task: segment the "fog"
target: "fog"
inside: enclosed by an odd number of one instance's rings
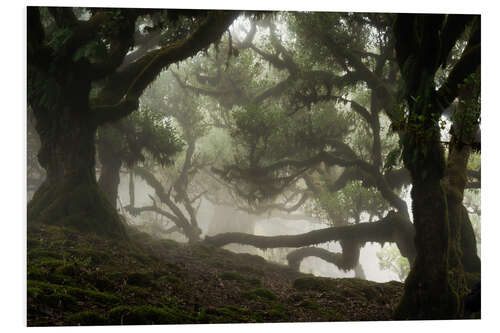
[[[258,220],[254,224],[253,234],[265,236],[296,235],[324,228],[326,224],[315,223],[305,220],[271,218]],[[367,243],[361,250],[359,261],[368,280],[379,282],[385,282],[398,279],[397,274],[389,270],[381,270],[376,253],[381,250],[381,245],[377,243]],[[346,271],[340,270],[336,266],[321,259],[313,257],[308,257],[302,261],[300,268],[301,272],[324,277],[340,278],[355,277],[354,270]],[[223,247],[231,251],[262,256],[267,260],[281,264],[286,266],[286,256],[293,248],[284,248],[261,250],[251,246],[232,244]],[[199,225],[202,230],[202,236],[210,235],[211,223],[215,222],[214,218],[216,209],[228,210],[227,207],[216,206],[203,199],[198,212],[198,219]],[[155,195],[154,190],[143,180],[139,177],[134,177],[135,185],[135,202],[137,207],[150,205],[151,197]],[[122,173],[119,189],[119,201],[122,208],[130,204],[129,191],[129,175]],[[166,227],[170,224],[167,220],[151,214],[146,217],[136,217],[132,216],[124,210],[120,208],[120,211],[129,223],[139,226],[143,225],[146,219],[159,219],[158,223]],[[244,221],[233,219],[234,215],[229,215],[225,217],[231,222],[226,225],[226,230],[219,230],[219,232],[236,232],[245,229]],[[317,245],[332,252],[341,252],[342,248],[337,241]],[[175,233],[164,237],[185,243],[187,239],[179,233]],[[405,199],[411,202],[411,198],[407,195]]]

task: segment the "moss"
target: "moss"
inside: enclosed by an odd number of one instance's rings
[[[32,297],[34,298],[38,297],[38,295],[42,294],[43,291],[39,288],[35,287],[28,287],[27,289],[27,293],[28,297]]]
[[[75,288],[71,288],[67,290],[71,294],[83,298],[91,300],[99,304],[104,305],[111,305],[116,304],[121,302],[121,298],[109,293],[96,291],[87,289]]]
[[[130,285],[124,285],[121,291],[121,294],[125,297],[131,297],[135,299],[140,303],[144,303],[147,299],[147,297],[152,293],[148,290],[143,287],[139,287]]]
[[[225,272],[220,275],[220,279],[225,280],[240,281],[244,281],[245,279],[244,277],[237,273],[233,272]]]
[[[197,317],[197,323],[229,323],[248,322],[250,313],[247,309],[242,308],[235,306],[228,305],[228,306],[220,308],[202,308]]]
[[[116,284],[109,278],[108,274],[105,274],[100,272],[92,271],[94,272],[87,273],[85,277],[85,279],[100,291],[112,290],[115,286]]]
[[[266,274],[261,270],[259,269],[249,265],[235,265],[236,270],[249,273],[255,274],[260,276],[264,276]]]
[[[37,223],[48,225],[70,226],[87,233],[94,233],[108,237],[125,240],[128,239],[123,225],[117,213],[107,201],[104,195],[95,182],[89,181],[87,182],[76,179],[67,179],[57,183],[42,185],[34,195],[28,206],[28,224]]]
[[[175,276],[170,274],[162,276],[158,279],[158,283],[163,284],[176,285],[178,286],[182,284],[182,280]]]
[[[350,320],[343,315],[338,312],[331,310],[325,310],[327,311],[322,311],[322,313],[327,321],[347,321]]]
[[[73,263],[71,264],[65,264],[56,268],[56,273],[60,273],[60,274],[73,277],[78,276],[81,274],[81,271],[78,266]]]
[[[34,260],[42,258],[60,259],[64,259],[62,254],[55,251],[51,251],[43,249],[38,248],[34,248],[36,249],[28,250],[28,259],[30,260]]]
[[[260,286],[261,282],[258,278],[251,278],[247,279],[247,282],[251,285],[256,286]]]
[[[28,292],[28,304],[31,298],[49,306],[57,308],[62,308],[71,310],[77,308],[77,302],[75,297],[65,292],[65,289],[59,286],[37,281],[28,280],[27,290]]]
[[[303,307],[308,309],[317,310],[321,307],[320,306],[316,301],[310,299],[306,299],[298,304],[298,306]]]
[[[239,281],[247,283],[250,285],[255,286],[260,286],[261,282],[258,278],[252,278],[246,277],[235,272],[225,272],[220,275],[221,280],[235,281]]]
[[[195,319],[183,311],[177,309],[165,307],[157,307],[146,305],[144,306],[121,306],[114,308],[109,311],[109,319],[112,324],[132,325],[170,324],[179,324],[195,322]]]
[[[127,282],[128,283],[137,286],[146,287],[150,287],[155,286],[155,285],[152,280],[153,280],[153,276],[151,272],[134,272],[129,274],[128,273]]]
[[[89,248],[78,248],[74,249],[69,249],[68,252],[72,255],[80,259],[80,263],[86,266],[93,266],[97,265],[104,264],[112,260],[109,254],[105,252]]]
[[[464,272],[467,283],[467,286],[470,291],[472,288],[476,283],[481,281],[481,274],[479,273],[474,273]]]
[[[274,303],[272,308],[268,309],[260,309],[256,311],[252,314],[253,318],[256,322],[273,322],[286,321],[290,321],[289,317],[286,312],[287,312],[287,308],[282,305],[278,303]]]
[[[91,326],[104,325],[108,324],[108,320],[103,316],[95,312],[89,311],[82,311],[84,312],[79,312],[69,316],[66,321],[68,325],[83,326]]]
[[[257,300],[261,299],[270,300],[275,300],[278,298],[277,297],[274,293],[267,289],[263,288],[258,288],[251,290],[242,294],[243,297],[250,299]]]
[[[329,280],[324,278],[310,277],[300,277],[302,278],[298,278],[294,281],[293,286],[295,289],[305,291],[303,290],[324,291],[328,291],[332,287],[330,282]]]
[[[90,300],[102,305],[110,305],[115,304],[120,302],[122,300],[120,298],[114,295],[107,293],[91,290],[68,286],[63,286],[56,284],[33,280],[28,280],[28,287],[35,287],[40,289],[47,295],[65,295],[69,296],[73,299],[77,298]]]
[[[28,266],[27,273],[27,278],[30,280],[42,280],[45,278],[46,274],[43,270],[36,266],[31,265],[33,266]]]

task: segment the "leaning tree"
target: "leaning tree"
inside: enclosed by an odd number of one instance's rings
[[[72,226],[106,235],[126,237],[117,214],[97,186],[95,174],[95,136],[98,126],[119,120],[137,109],[139,98],[144,90],[162,70],[179,61],[195,55],[218,40],[239,13],[231,11],[189,11],[145,9],[111,9],[93,8],[88,10],[51,7],[47,8],[27,7],[28,102],[36,118],[36,128],[42,145],[37,158],[48,175],[28,205],[28,221]]]

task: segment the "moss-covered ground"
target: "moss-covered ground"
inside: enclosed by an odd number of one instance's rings
[[[136,241],[119,241],[100,237],[65,227],[32,225],[28,227],[27,308],[28,326],[74,325],[106,325],[271,322],[388,320],[403,292],[403,284],[396,282],[378,283],[356,279],[337,279],[319,278],[295,272],[287,267],[267,262],[263,258],[247,254],[238,254],[201,243],[194,245],[182,244],[167,240],[158,240],[141,233],[130,235]]]

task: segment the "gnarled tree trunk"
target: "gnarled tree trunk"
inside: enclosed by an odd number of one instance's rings
[[[78,75],[69,75],[65,77],[80,77],[79,79],[61,82],[58,78],[41,76],[38,80],[45,79],[49,81],[48,87],[52,87],[53,91],[49,92],[43,91],[46,96],[50,94],[55,99],[49,104],[46,100],[32,96],[31,105],[37,119],[36,130],[40,136],[41,146],[38,156],[40,164],[47,172],[47,178],[34,195],[28,206],[28,223],[40,222],[47,224],[70,226],[81,230],[94,232],[99,234],[121,238],[126,238],[124,228],[116,212],[97,185],[95,173],[95,144],[96,126],[88,115],[88,95],[90,88],[90,82],[84,80]]]

